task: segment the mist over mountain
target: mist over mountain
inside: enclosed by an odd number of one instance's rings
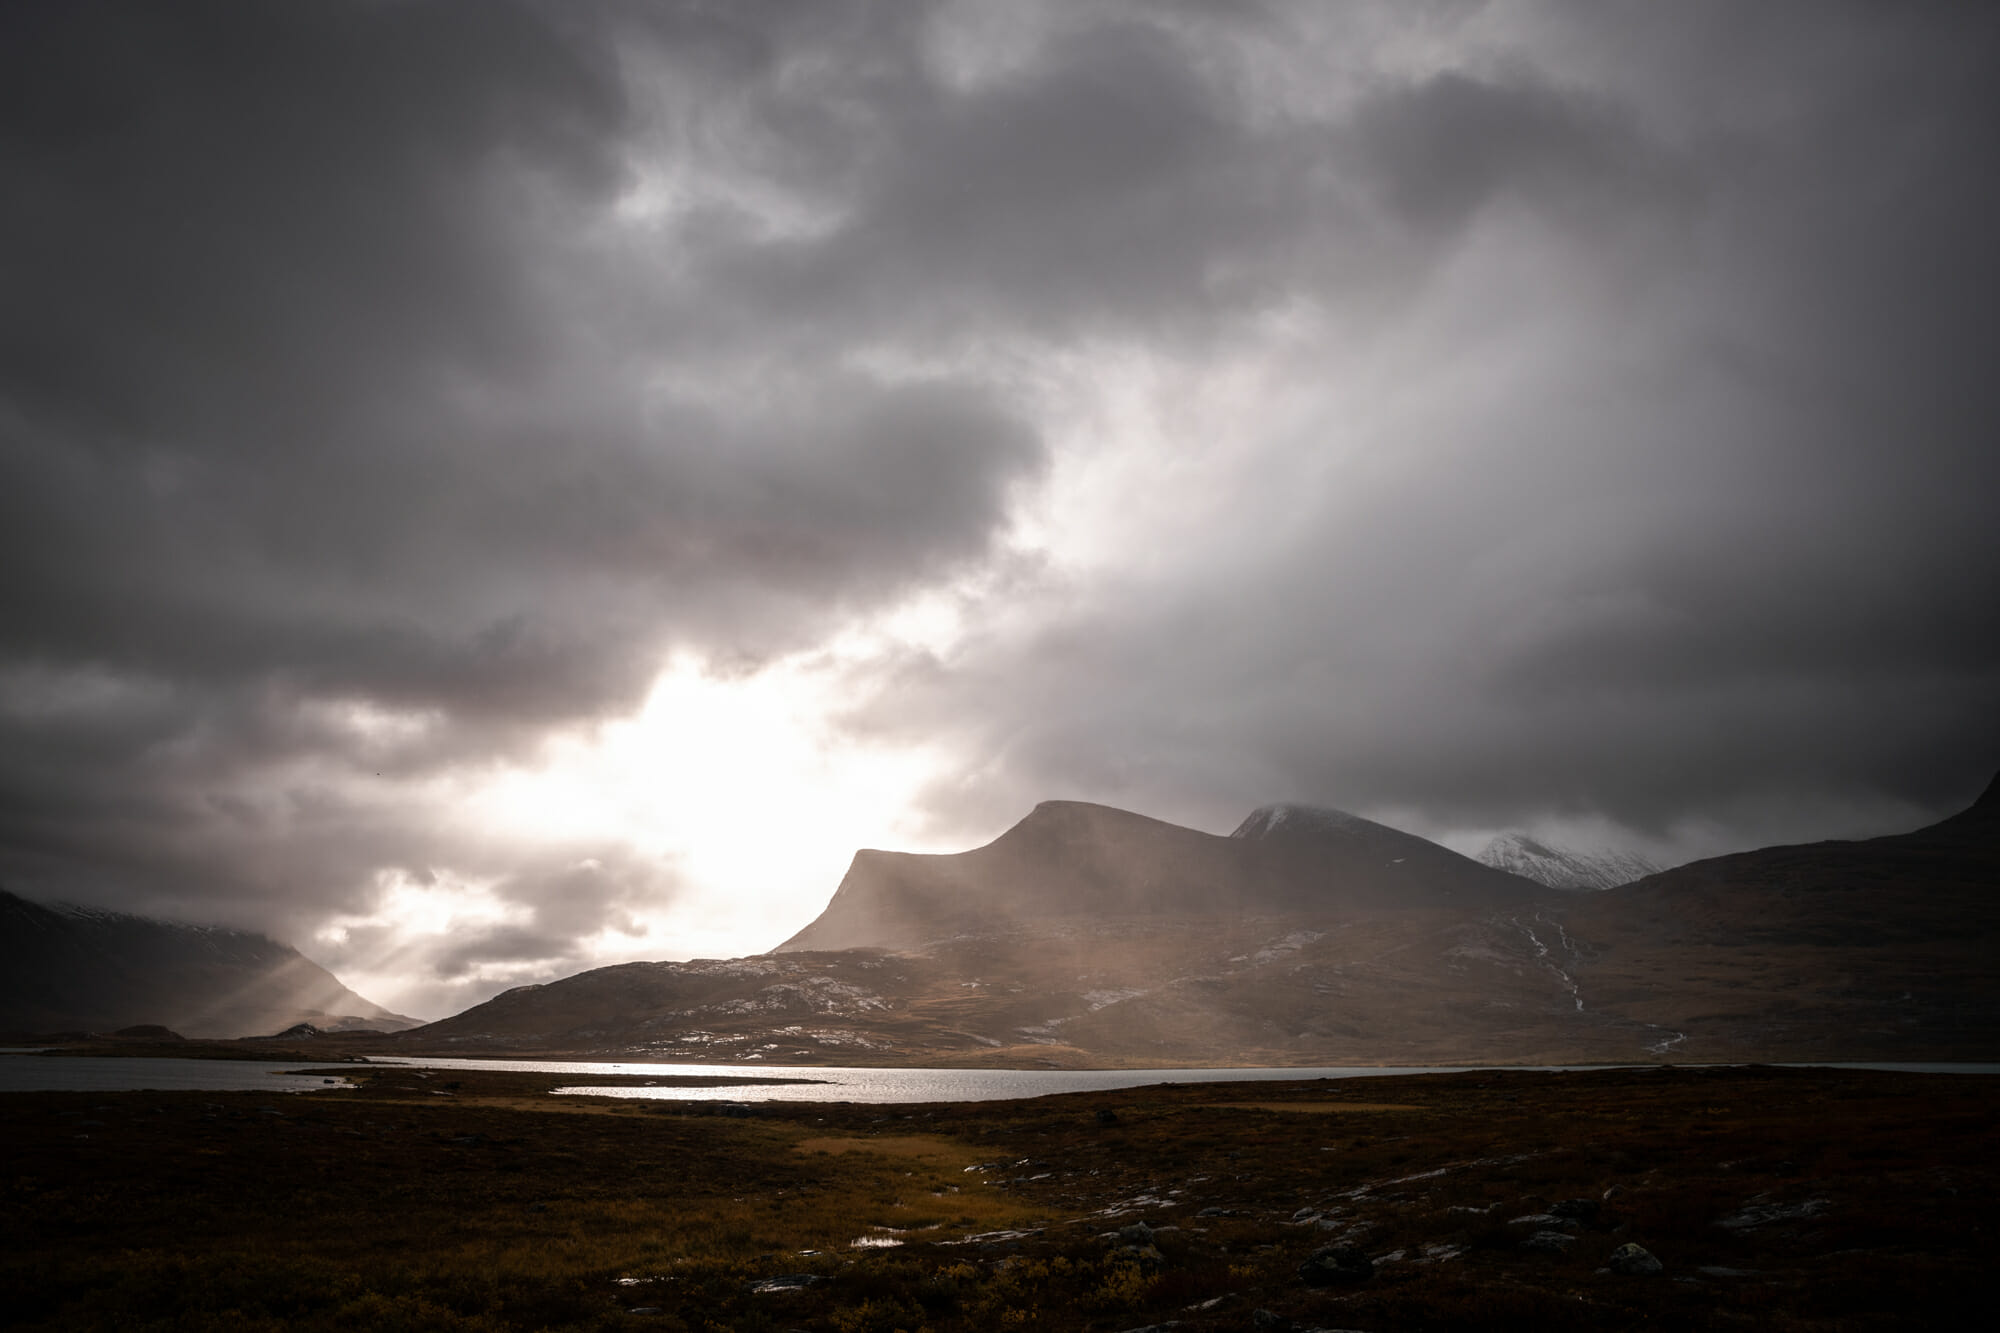
[[[1497,834],[1476,855],[1477,861],[1557,889],[1584,890],[1609,889],[1659,872],[1663,868],[1642,855],[1617,849],[1583,849],[1554,844],[1519,831]]]
[[[416,1026],[417,1021],[382,1008],[352,991],[293,948],[261,934],[222,927],[185,924],[96,909],[42,905],[0,890],[0,1031],[29,1035],[78,1031],[105,1032],[141,1025],[160,1025],[189,1037],[228,1038],[271,1034],[304,1022],[326,1031],[363,1028],[392,1031]]]

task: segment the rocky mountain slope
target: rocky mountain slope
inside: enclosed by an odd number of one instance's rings
[[[1508,832],[1495,836],[1475,856],[1480,863],[1521,876],[1553,888],[1575,890],[1597,890],[1613,888],[1660,872],[1662,867],[1635,853],[1614,849],[1587,850],[1554,844],[1520,832]]]
[[[305,1021],[323,1030],[363,1028],[390,1031],[416,1026],[416,1021],[383,1009],[346,988],[335,977],[288,946],[260,934],[217,927],[196,926],[92,909],[44,906],[0,890],[0,1033],[37,1034],[77,1031],[107,1032],[142,1024],[160,1024],[186,1036],[222,1038],[271,1034]]]
[[[1824,1058],[1992,1058],[2000,1032],[2000,989],[1992,960],[2000,943],[2000,835],[1992,790],[1971,811],[1928,829],[1887,839],[1772,849],[1697,863],[1594,894],[1549,889],[1368,820],[1303,806],[1265,807],[1225,839],[1098,805],[1047,802],[989,846],[950,856],[861,851],[822,916],[768,956],[627,965],[519,990],[390,1041],[391,1048],[469,1054],[530,1051],[788,1062],[1106,1066],[1383,1064]]]

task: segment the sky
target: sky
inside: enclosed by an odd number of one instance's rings
[[[1961,3],[904,2],[21,1],[0,14],[0,883],[19,894],[269,930],[392,1009],[438,1018],[508,987],[623,959],[733,956],[772,948],[823,908],[856,847],[954,851],[987,842],[1045,798],[1094,800],[1219,833],[1271,800],[1337,805],[1465,848],[1510,827],[1681,859],[1745,846],[1912,828],[1969,803],[2000,763],[2000,150],[2000,9]]]

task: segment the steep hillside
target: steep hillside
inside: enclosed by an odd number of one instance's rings
[[[415,1026],[415,1021],[390,1012],[347,989],[335,977],[288,946],[256,933],[154,920],[115,912],[44,906],[0,890],[0,1031],[26,1034],[77,1031],[107,1032],[139,1024],[161,1024],[191,1038],[267,1035],[304,1021],[323,1029],[370,1027],[387,1031]]]

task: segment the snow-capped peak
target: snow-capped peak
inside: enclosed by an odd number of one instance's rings
[[[1611,888],[1658,872],[1663,868],[1639,854],[1615,849],[1585,849],[1552,845],[1522,832],[1508,832],[1495,836],[1474,858],[1482,863],[1559,889],[1594,890]]]

